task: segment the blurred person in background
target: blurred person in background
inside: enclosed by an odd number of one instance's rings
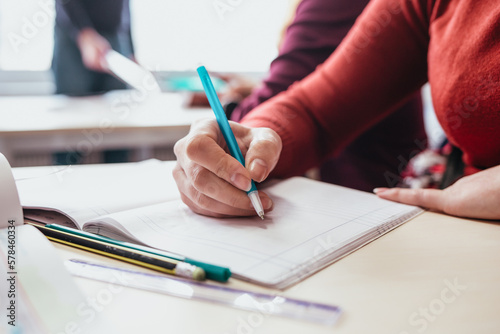
[[[113,90],[128,88],[125,84],[108,73],[105,58],[106,53],[112,49],[129,58],[133,58],[133,45],[131,35],[131,26],[129,0],[56,0],[55,6],[56,12],[56,23],[54,29],[54,51],[52,63],[52,68],[56,89],[56,94],[63,94],[73,96],[82,96],[100,94]],[[54,164],[71,164],[80,163],[84,157],[78,152],[61,152],[54,155]],[[128,150],[123,150],[104,151],[103,162],[128,162]]]

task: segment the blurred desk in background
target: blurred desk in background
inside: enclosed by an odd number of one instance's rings
[[[154,147],[161,147],[171,152],[174,143],[188,132],[190,124],[197,119],[213,116],[210,108],[189,108],[184,105],[185,95],[178,93],[164,93],[155,95],[132,90],[110,92],[101,96],[73,97],[56,95],[46,96],[22,96],[0,97],[0,150],[7,158],[13,166],[46,165],[51,163],[51,153],[63,151],[79,151],[83,154],[85,162],[97,162],[96,153],[109,149],[134,149],[133,160],[141,160],[154,157],[161,158],[154,154]],[[174,157],[170,154],[167,158]]]

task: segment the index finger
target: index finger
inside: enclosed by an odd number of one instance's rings
[[[373,191],[381,198],[390,200],[405,204],[419,206],[434,210],[443,212],[444,204],[444,194],[442,190],[434,189],[416,189],[394,188],[389,189],[387,188],[377,188]]]
[[[187,137],[184,149],[188,159],[210,171],[220,178],[228,182],[241,190],[248,191],[251,186],[251,181],[249,173],[239,161],[227,153],[219,143],[222,140],[216,121],[210,121],[203,126],[202,130],[196,130],[196,126],[193,132],[198,131],[197,134]]]

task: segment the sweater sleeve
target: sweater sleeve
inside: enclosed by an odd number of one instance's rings
[[[268,77],[255,90],[236,107],[231,116],[233,120],[238,121],[255,107],[283,91],[296,81],[301,80],[315,69],[317,65],[323,63],[338,46],[368,2],[368,0],[302,0],[297,8],[294,19],[286,31],[281,49],[278,56],[271,64]]]
[[[57,8],[55,9],[59,12],[65,12],[62,16],[63,19],[59,21],[64,27],[72,38],[76,39],[80,31],[85,28],[93,28],[93,24],[87,12],[86,8],[82,4],[81,0],[73,0],[69,1],[65,0],[57,0],[56,3]]]
[[[243,124],[256,127],[269,127],[277,131],[284,143],[280,161],[271,175],[275,177],[287,177],[301,174],[310,168],[319,164],[332,154],[338,152],[352,140],[389,114],[402,104],[427,81],[427,52],[429,39],[428,34],[427,4],[425,0],[374,0],[369,3],[337,50],[311,74],[282,93],[264,103],[255,109],[242,120]]]

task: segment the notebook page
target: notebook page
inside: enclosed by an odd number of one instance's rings
[[[274,200],[274,210],[266,215],[264,222],[259,217],[218,219],[195,214],[180,201],[169,202],[122,212],[101,217],[100,221],[128,231],[128,235],[150,246],[176,253],[199,260],[230,267],[232,272],[248,280],[272,286],[280,286],[284,284],[309,275],[320,266],[332,260],[328,258],[332,253],[337,257],[353,250],[348,245],[361,238],[364,243],[377,237],[391,228],[391,223],[402,217],[407,219],[421,211],[417,208],[380,199],[375,195],[302,178],[292,178],[272,186],[266,190]],[[365,241],[362,236],[369,236]]]
[[[65,167],[36,167],[18,168],[13,170],[22,206],[26,209],[51,209],[68,216],[79,226],[89,219],[114,212],[171,200],[179,197],[176,185],[171,175],[174,164],[155,160],[149,160],[144,162],[123,164],[80,165]],[[37,212],[33,212],[33,219],[44,216]],[[45,212],[46,217],[49,212]]]

